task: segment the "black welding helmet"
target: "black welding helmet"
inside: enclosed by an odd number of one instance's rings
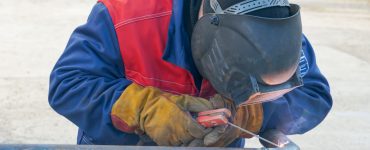
[[[286,93],[303,84],[298,65],[301,54],[301,43],[302,31],[299,5],[289,4],[289,16],[281,18],[270,18],[244,14],[214,13],[210,13],[206,14],[199,19],[194,28],[191,42],[193,59],[199,71],[204,78],[208,79],[217,92],[227,98],[231,99],[238,104],[247,104],[260,103],[276,99]],[[287,71],[291,70],[290,76],[280,83],[273,83],[267,82],[266,77],[271,76],[279,76],[279,74]],[[205,0],[206,3],[214,0]],[[216,12],[217,6],[214,6]]]

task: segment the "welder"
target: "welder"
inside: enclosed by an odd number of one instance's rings
[[[232,111],[231,122],[247,130],[261,135],[272,130],[276,130],[287,135],[302,134],[312,129],[320,123],[328,113],[332,105],[328,82],[320,72],[315,60],[314,52],[308,40],[302,33],[299,6],[290,3],[286,0],[191,0],[187,1],[173,0],[99,0],[93,9],[86,23],[73,32],[65,50],[52,71],[50,79],[49,102],[53,109],[79,127],[77,139],[77,144],[122,145],[134,145],[193,146],[244,147],[245,138],[251,138],[251,136],[229,126],[206,128],[200,125],[193,116],[199,112],[220,108],[227,108]]]

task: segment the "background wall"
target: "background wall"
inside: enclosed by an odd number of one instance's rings
[[[53,111],[49,106],[47,101],[48,83],[48,76],[54,64],[62,52],[72,31],[79,25],[84,23],[96,0],[0,0],[0,144],[13,143],[66,144],[75,144],[77,128],[67,120]],[[304,32],[311,41],[316,51],[318,65],[330,81],[334,102],[333,109],[325,121],[316,128],[304,135],[290,136],[303,149],[351,149],[370,148],[370,43],[369,37],[370,33],[370,0],[292,0],[302,6]],[[253,139],[249,146],[259,147],[257,140]]]

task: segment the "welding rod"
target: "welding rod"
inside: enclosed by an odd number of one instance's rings
[[[260,136],[253,133],[240,127],[229,122],[228,123],[228,124],[240,130],[253,136],[258,138],[259,139],[263,140],[264,141],[277,147],[281,147],[279,145],[262,137],[260,137]]]

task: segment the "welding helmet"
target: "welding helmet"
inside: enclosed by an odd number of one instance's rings
[[[286,93],[303,84],[298,63],[301,55],[301,43],[302,31],[300,13],[300,9],[298,5],[286,3],[280,0],[278,4],[276,0],[263,0],[255,4],[261,8],[272,1],[277,3],[276,6],[287,5],[289,12],[288,17],[277,18],[273,18],[250,15],[246,14],[245,8],[252,11],[256,9],[250,6],[246,6],[242,9],[237,9],[245,5],[243,2],[258,2],[248,0],[232,5],[225,9],[218,4],[211,3],[219,0],[206,0],[204,5],[206,9],[212,7],[212,12],[208,12],[198,20],[194,28],[191,41],[193,59],[201,75],[209,81],[218,93],[232,100],[237,104],[249,104],[260,103],[276,99]],[[289,76],[282,81],[277,83],[269,82],[266,79],[270,77],[275,77],[279,78],[279,74],[283,74],[291,69]]]

